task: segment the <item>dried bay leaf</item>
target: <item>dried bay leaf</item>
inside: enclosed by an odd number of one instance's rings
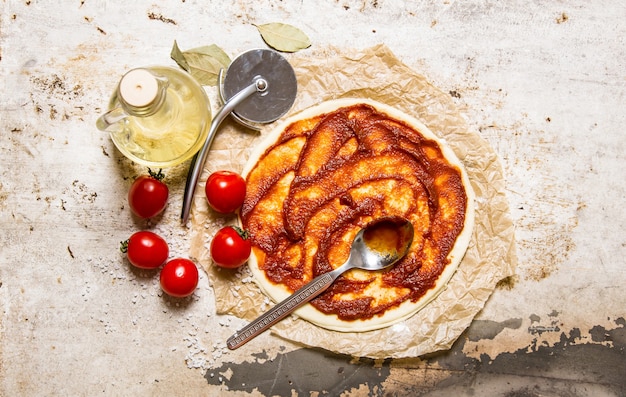
[[[187,71],[202,85],[214,86],[218,84],[218,78],[220,70],[226,68],[230,65],[231,61],[230,57],[219,47],[213,44],[212,45],[199,47],[181,52],[175,40],[171,53],[171,57],[179,64],[179,66]]]
[[[179,48],[176,41],[175,40],[170,54],[170,55],[173,60],[182,68],[188,72],[189,72],[189,66],[182,52]]]
[[[184,56],[190,67],[190,73],[203,85],[215,86],[218,82],[218,76],[221,69],[225,69],[230,65],[231,61],[229,57],[222,49],[215,45],[211,45],[197,48],[183,52]]]
[[[310,47],[311,43],[307,35],[299,29],[289,24],[277,23],[269,23],[261,25],[255,25],[266,44],[277,51],[288,52],[293,52]]]

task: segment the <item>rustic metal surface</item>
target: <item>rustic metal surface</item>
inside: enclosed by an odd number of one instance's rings
[[[481,0],[409,2],[391,0],[257,1],[103,1],[49,2],[5,0],[0,2],[0,223],[0,395],[347,395],[401,395],[616,396],[626,394],[626,260],[626,189],[623,184],[626,144],[626,110],[626,5],[618,2],[486,1]],[[168,55],[175,39],[183,49],[215,43],[232,55],[264,45],[253,24],[285,21],[304,30],[312,40],[311,54],[325,47],[363,48],[384,42],[398,57],[453,97],[472,128],[488,140],[500,155],[507,179],[507,191],[516,225],[519,263],[517,276],[502,282],[474,323],[450,350],[411,360],[372,362],[296,347],[268,335],[234,353],[225,349],[225,340],[242,322],[215,314],[211,288],[204,274],[193,297],[179,301],[162,296],[154,273],[132,270],[117,251],[118,243],[138,229],[150,228],[169,240],[173,256],[186,256],[189,231],[178,223],[187,165],[168,170],[171,199],[164,216],[149,223],[132,219],[125,197],[133,178],[145,171],[120,156],[108,138],[93,125],[121,74],[135,65],[173,64]]]

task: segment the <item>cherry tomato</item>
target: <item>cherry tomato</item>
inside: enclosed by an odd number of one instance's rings
[[[197,267],[193,261],[183,258],[175,258],[166,263],[160,274],[160,283],[162,290],[170,296],[180,298],[188,296],[192,294],[196,288],[198,283],[199,275]]]
[[[169,193],[168,187],[162,181],[164,174],[160,171],[155,173],[149,169],[149,175],[143,175],[137,178],[132,184],[128,194],[128,199],[130,207],[133,213],[138,216],[145,219],[153,217],[162,212],[165,208]]]
[[[230,171],[216,171],[208,177],[205,187],[205,192],[209,205],[216,211],[222,213],[231,213],[236,211],[243,203],[246,191],[246,184],[244,179],[237,173]]]
[[[143,269],[153,269],[157,268],[165,263],[169,254],[169,249],[168,245],[164,239],[155,233],[148,231],[140,231],[131,235],[129,239],[121,243],[121,251],[127,254],[128,261],[136,267]]]
[[[237,227],[227,226],[219,230],[215,235],[211,242],[210,249],[210,254],[213,260],[218,266],[226,268],[236,268],[244,264],[249,258],[251,251],[251,244],[248,238],[248,233]]]

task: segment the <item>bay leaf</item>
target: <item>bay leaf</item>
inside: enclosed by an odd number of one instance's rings
[[[200,47],[183,52],[186,60],[190,67],[189,73],[203,85],[214,86],[218,84],[218,77],[221,69],[225,69],[230,65],[231,61],[228,55],[220,48],[213,44],[212,45]]]
[[[266,44],[277,51],[286,52],[295,52],[310,47],[311,43],[307,35],[299,29],[289,24],[279,23],[274,22],[260,25],[255,25]]]
[[[181,67],[189,72],[201,85],[214,86],[218,84],[218,78],[220,70],[228,67],[231,62],[230,58],[221,48],[214,44],[206,46],[199,47],[184,51],[180,51],[175,41],[175,46],[172,50],[171,56]]]
[[[180,50],[176,41],[175,40],[170,54],[170,55],[173,60],[183,69],[188,72],[189,72],[189,66],[181,50]]]

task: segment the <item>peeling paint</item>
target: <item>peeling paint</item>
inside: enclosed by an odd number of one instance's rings
[[[613,346],[596,343],[586,343],[582,341],[581,331],[575,328],[567,332],[561,332],[559,342],[552,346],[538,345],[530,345],[512,352],[501,353],[492,359],[485,355],[477,359],[461,354],[467,341],[475,338],[478,332],[473,324],[449,351],[430,355],[426,358],[428,366],[434,366],[450,372],[450,376],[435,387],[443,395],[491,395],[522,396],[558,395],[565,396],[613,395],[622,396],[626,391],[626,328],[623,317],[615,320],[616,328],[608,330],[603,327],[594,327],[590,333],[595,333],[599,343],[611,339]],[[523,378],[525,385],[521,386],[512,378]],[[578,388],[572,385],[574,381],[579,385],[587,385]],[[537,388],[528,385],[539,385]]]
[[[205,377],[209,385],[223,385],[232,390],[251,392],[256,390],[266,396],[280,395],[285,396],[292,395],[301,396],[308,395],[312,391],[317,391],[324,395],[338,395],[346,389],[357,388],[364,385],[370,392],[381,389],[382,382],[390,375],[390,367],[388,359],[382,363],[369,359],[362,359],[354,360],[348,356],[336,355],[325,351],[314,349],[300,349],[279,355],[269,360],[265,354],[257,355],[254,361],[239,364],[231,363],[226,363],[219,367],[206,372]]]
[[[474,320],[475,326],[474,325],[475,331],[468,337],[470,341],[475,341],[483,339],[493,339],[501,332],[506,328],[515,329],[519,329],[522,324],[522,319],[511,319],[503,322],[499,322],[484,320]]]
[[[597,325],[589,331],[593,336],[593,342],[611,341],[611,345],[585,342],[580,329],[576,328],[560,333],[559,341],[551,346],[543,344],[536,339],[529,345],[514,351],[501,353],[491,359],[486,353],[473,358],[463,352],[468,342],[494,338],[505,329],[522,327],[522,319],[511,319],[500,323],[477,320],[457,341],[450,350],[427,355],[420,358],[378,362],[368,359],[356,359],[315,349],[302,349],[280,354],[270,360],[264,352],[255,356],[254,360],[241,363],[227,363],[206,372],[205,377],[209,385],[220,385],[232,391],[259,392],[264,396],[281,395],[307,396],[316,392],[320,395],[336,395],[352,390],[356,396],[401,395],[427,396],[444,395],[482,395],[539,396],[543,393],[575,397],[593,395],[623,395],[626,391],[626,327],[623,317],[613,321],[617,326],[611,330]],[[579,386],[572,387],[571,381],[576,381]],[[519,379],[525,380],[521,385]]]

